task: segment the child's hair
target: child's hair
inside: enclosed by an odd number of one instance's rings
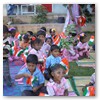
[[[43,35],[45,38],[46,34],[45,32],[40,30],[40,31],[37,32],[37,38],[39,35]]]
[[[16,28],[13,27],[9,29],[9,31],[11,34],[15,34],[16,32]]]
[[[3,33],[8,33],[9,31],[7,26],[5,25],[3,25]]]
[[[41,27],[41,29],[40,30],[45,32],[46,34],[46,30],[47,31],[45,27]]]
[[[87,38],[86,37],[86,34],[85,33],[81,33],[80,36],[80,40],[82,43],[83,39]]]
[[[50,69],[49,73],[51,78],[53,78],[53,75],[52,77],[51,72],[53,72],[60,68],[64,69],[61,64],[57,64],[59,63],[52,65],[50,68]]]
[[[50,39],[52,44],[53,41],[51,37],[47,37],[45,40],[45,42],[49,39]]]
[[[23,37],[23,39],[29,41],[29,37],[28,34],[25,34]]]
[[[54,33],[57,31],[53,28],[52,27],[49,31],[49,33],[55,32]]]
[[[34,54],[29,54],[26,60],[26,63],[29,63],[38,64],[38,57]]]
[[[32,31],[27,31],[27,33],[29,33],[32,37],[34,35]]]
[[[35,44],[39,44],[42,43],[41,39],[33,37],[35,38],[33,39],[32,37],[31,43],[30,41],[31,47]]]
[[[52,45],[50,50],[51,52],[56,49],[58,49],[60,53],[60,47],[56,45]]]

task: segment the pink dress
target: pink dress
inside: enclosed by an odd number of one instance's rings
[[[64,77],[61,79],[61,83],[59,84],[55,83],[51,78],[50,80],[47,84],[46,86],[47,86],[48,95],[53,96],[64,96],[64,91],[69,88],[69,85],[66,79]]]
[[[84,47],[85,49],[81,51],[78,51],[79,56],[83,56],[83,52],[84,53],[88,56],[89,56],[89,46],[87,42],[85,43],[80,42],[77,44],[77,48],[83,49]]]
[[[44,43],[42,47],[41,48],[42,53],[43,52],[46,57],[47,57],[50,50],[50,48],[51,46],[45,42]]]
[[[40,50],[38,50],[38,51],[33,48],[32,48],[29,53],[29,54],[33,54],[37,55],[38,59],[43,59],[43,55],[44,55],[42,51]]]
[[[67,58],[69,62],[74,61],[74,60],[77,61],[79,56],[79,54],[78,54],[76,49],[72,47],[71,48],[70,50],[67,50],[65,47],[62,51],[62,58]]]

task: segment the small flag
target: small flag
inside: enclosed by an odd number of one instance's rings
[[[53,37],[53,44],[54,44],[59,46],[60,44],[60,36],[58,35],[54,36]]]
[[[40,92],[39,96],[48,96],[50,95]]]
[[[67,37],[64,33],[63,31],[61,34],[60,32],[60,37],[64,39],[68,38]]]
[[[64,68],[66,71],[66,76],[68,74],[69,70],[69,61],[65,58],[63,58],[60,63]]]
[[[86,88],[84,92],[83,91],[83,96],[95,96],[95,87],[93,86],[90,86],[86,87]]]
[[[21,55],[24,51],[24,49],[20,49],[16,54],[15,56],[20,57]]]
[[[35,77],[31,76],[26,80],[26,83],[32,86],[33,87],[35,82],[39,81],[38,80],[38,78],[34,76]]]
[[[19,39],[20,41],[22,39],[22,35],[18,32],[15,34],[15,38]]]
[[[89,41],[88,44],[89,46],[93,46],[94,44],[94,36],[91,36]]]

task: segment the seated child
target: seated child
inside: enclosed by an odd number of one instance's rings
[[[86,58],[90,57],[89,56],[89,46],[87,41],[87,37],[85,33],[81,33],[80,36],[80,40],[76,47],[78,51],[79,57],[79,59]]]
[[[49,96],[68,96],[68,91],[69,85],[67,81],[64,77],[64,70],[61,64],[53,64],[55,65],[51,66],[50,71],[51,78],[50,79],[46,86],[47,87],[47,91]]]
[[[47,56],[46,63],[45,77],[48,81],[49,79],[49,72],[48,74],[49,69],[53,64],[60,63],[61,59],[61,57],[59,57],[60,52],[60,48],[56,45],[52,45],[51,48],[50,52],[51,50],[51,54],[48,58]]]
[[[17,79],[23,78],[24,85],[23,83],[22,88],[21,90],[22,92],[22,96],[38,96],[40,92],[43,92],[44,94],[44,84],[45,82],[43,74],[41,72],[37,67],[38,59],[36,55],[32,54],[28,55],[26,62],[26,67],[19,71],[19,73],[14,77]],[[32,77],[33,79],[36,78],[36,81],[31,83],[32,84],[29,84],[26,82],[28,78],[29,78]]]
[[[41,50],[45,55],[47,57],[50,49],[50,45],[46,43],[45,42],[45,36],[46,36],[45,32],[41,31],[39,31],[37,32],[37,36],[40,40],[41,38],[41,40],[43,44],[41,48]]]

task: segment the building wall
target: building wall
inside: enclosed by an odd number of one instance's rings
[[[67,8],[62,5],[64,4],[53,4],[52,7],[52,13],[59,14],[67,14]]]

